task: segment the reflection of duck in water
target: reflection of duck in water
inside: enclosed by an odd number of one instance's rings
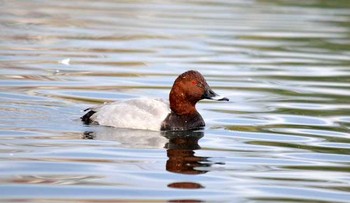
[[[203,174],[208,172],[210,167],[215,164],[224,164],[220,162],[213,162],[207,157],[196,156],[194,151],[200,149],[198,142],[204,135],[204,131],[166,131],[162,132],[138,130],[123,129],[107,128],[98,128],[93,132],[85,132],[83,135],[83,139],[91,139],[115,141],[119,143],[122,147],[133,148],[167,148],[167,155],[168,159],[166,163],[166,170],[170,172],[191,175]],[[168,187],[175,188],[197,189],[204,188],[201,184],[193,182],[175,182],[168,184]]]
[[[115,141],[118,146],[124,148],[152,148],[159,149],[163,148],[168,141],[168,139],[161,135],[159,131],[138,130],[128,129],[118,129],[109,127],[105,127],[99,128],[93,128],[93,131],[85,131],[82,137],[84,139],[90,139],[110,141]]]
[[[165,147],[167,151],[168,160],[166,164],[166,170],[176,173],[189,174],[201,174],[209,171],[203,168],[207,168],[214,164],[222,164],[213,162],[207,159],[210,157],[205,157],[195,156],[195,150],[200,149],[198,142],[204,135],[204,132],[200,131],[182,131],[180,132],[163,132],[164,136],[169,139],[169,140]],[[199,167],[203,167],[201,170]]]
[[[204,135],[204,131],[165,131],[161,132],[140,130],[123,129],[107,128],[97,128],[93,131],[88,131],[83,134],[83,139],[90,139],[114,141],[118,142],[121,147],[132,148],[167,148],[167,155],[168,159],[166,165],[166,170],[170,172],[186,174],[200,174],[205,173],[209,170],[204,169],[214,164],[221,164],[223,163],[211,162],[208,157],[195,156],[195,150],[201,149],[198,142]]]
[[[198,142],[204,135],[204,131],[184,131],[178,132],[172,131],[174,132],[164,132],[162,133],[165,137],[169,139],[168,143],[164,146],[167,150],[167,154],[168,158],[166,165],[166,170],[170,172],[183,174],[192,175],[202,174],[208,172],[207,168],[208,168],[214,164],[223,164],[221,163],[210,162],[209,157],[201,157],[195,155],[195,150],[201,149]],[[205,187],[198,183],[194,182],[175,182],[168,184],[168,188],[194,189],[200,189]]]

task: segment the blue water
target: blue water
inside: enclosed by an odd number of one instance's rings
[[[350,202],[350,192],[350,5],[348,1],[278,1],[266,0],[204,1],[200,0],[182,1],[41,1],[0,1],[0,202],[173,202]],[[230,102],[201,101],[197,107],[207,124],[205,130],[185,133],[164,133],[148,131],[121,129],[92,125],[84,125],[79,119],[85,108],[108,101],[145,97],[167,98],[174,79],[181,73],[190,69],[200,70],[215,91],[230,98]]]

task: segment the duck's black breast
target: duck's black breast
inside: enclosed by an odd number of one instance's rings
[[[196,112],[189,114],[179,115],[171,111],[161,125],[161,131],[176,131],[191,130],[200,129],[204,127],[205,123],[201,115],[197,112]]]

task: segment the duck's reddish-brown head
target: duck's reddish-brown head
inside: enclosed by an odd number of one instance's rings
[[[191,112],[196,112],[195,105],[199,100],[204,99],[208,99],[220,101],[229,101],[229,99],[225,97],[220,96],[213,91],[209,86],[204,78],[198,71],[190,70],[180,75],[175,81],[169,95],[170,107],[173,112],[179,115],[188,114],[193,113]]]

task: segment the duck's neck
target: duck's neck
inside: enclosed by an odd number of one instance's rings
[[[171,111],[162,123],[161,126],[161,130],[172,130],[170,131],[176,130],[174,131],[181,130],[189,130],[198,129],[204,127],[205,125],[204,121],[200,114],[197,111],[195,107],[196,102],[192,103],[187,99],[185,95],[182,93],[177,94],[177,92],[172,89],[169,98],[170,105]],[[182,91],[177,91],[180,92]]]
[[[169,99],[170,104],[170,108],[172,112],[178,115],[183,115],[194,114],[198,113],[195,107],[195,103],[190,102],[192,101],[188,101],[183,93],[178,94],[174,93],[172,93],[173,89],[170,94]]]

